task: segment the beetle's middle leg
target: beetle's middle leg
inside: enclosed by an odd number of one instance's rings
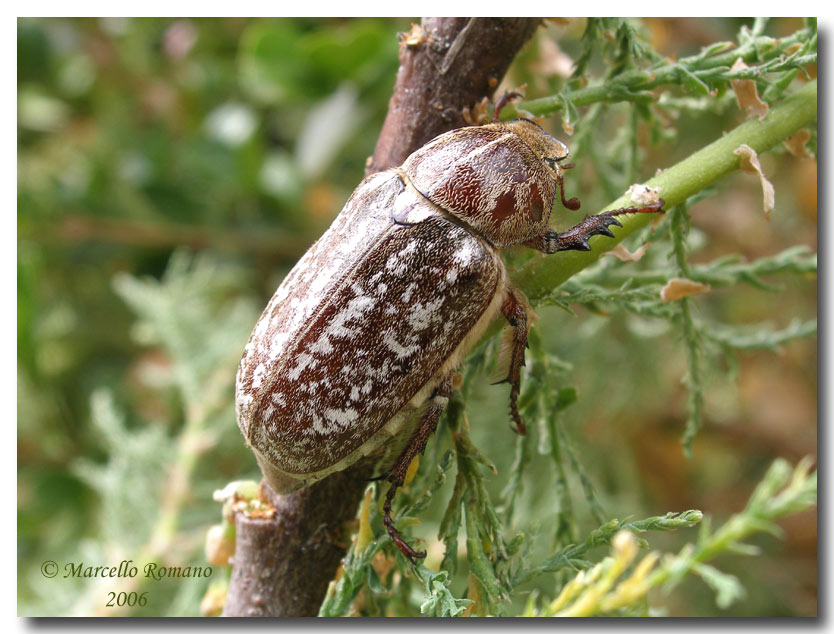
[[[588,216],[574,226],[562,233],[549,229],[539,236],[523,243],[527,246],[548,254],[569,250],[590,251],[589,239],[595,235],[603,235],[614,238],[613,232],[608,228],[613,225],[622,226],[615,216],[633,213],[663,213],[664,200],[660,199],[657,203],[653,203],[642,207],[629,207],[609,211],[596,215]]]
[[[528,332],[528,319],[525,306],[509,291],[501,307],[502,313],[513,329],[511,344],[509,369],[507,377],[502,382],[510,383],[510,410],[512,418],[516,426],[514,430],[521,435],[526,434],[526,428],[518,411],[517,402],[520,391],[521,368],[525,365],[525,350],[527,346]]]
[[[391,507],[397,489],[402,486],[409,466],[416,456],[423,453],[429,438],[435,430],[441,414],[448,402],[448,398],[452,390],[451,374],[444,378],[435,390],[423,415],[411,437],[402,452],[384,478],[390,481],[391,485],[387,493],[383,507],[383,522],[391,538],[403,554],[414,563],[415,559],[425,558],[426,551],[415,551],[402,537],[396,528],[391,515]]]

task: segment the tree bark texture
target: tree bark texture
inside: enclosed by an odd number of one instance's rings
[[[358,504],[372,470],[370,465],[334,474],[306,488],[288,495],[278,495],[264,482],[262,486],[267,498],[276,511],[272,519],[251,518],[240,512],[236,519],[236,547],[232,575],[223,614],[227,616],[315,616],[333,576],[350,542],[350,532],[346,530],[346,524],[355,517]]]
[[[409,154],[439,134],[466,125],[463,115],[463,108],[471,108],[483,98],[492,96],[514,57],[540,24],[540,19],[524,18],[424,18],[421,24],[424,36],[405,37],[401,40],[399,57],[400,63],[395,88],[374,154],[366,169],[366,175],[400,165]]]
[[[223,616],[315,616],[349,544],[351,536],[344,529],[346,523],[354,518],[373,465],[364,462],[291,494],[278,496],[264,482],[263,487],[276,512],[272,519],[253,519],[239,513],[236,520],[237,534],[233,569]],[[373,156],[368,163],[366,175],[400,165],[409,154],[440,133],[465,125],[462,109],[472,107],[484,97],[491,97],[515,55],[534,32],[541,20],[528,18],[424,18],[419,29],[402,38],[400,44],[400,66],[386,119]]]

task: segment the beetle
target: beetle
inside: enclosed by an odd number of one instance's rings
[[[391,504],[413,458],[424,450],[452,391],[452,378],[463,357],[500,313],[512,327],[508,374],[510,413],[519,434],[525,430],[517,405],[528,330],[526,299],[512,287],[499,250],[521,244],[548,254],[569,250],[590,250],[589,239],[595,235],[613,236],[610,226],[621,226],[615,217],[622,214],[662,212],[663,200],[643,206],[623,208],[588,217],[561,234],[547,226],[558,189],[563,206],[576,211],[580,206],[578,199],[565,200],[563,179],[569,148],[528,118],[501,123],[497,116],[502,100],[491,123],[457,129],[438,136],[410,155],[400,167],[364,178],[325,234],[311,247],[281,283],[259,319],[244,352],[236,380],[236,412],[239,426],[267,481],[279,493],[289,493],[346,468],[361,458],[396,447],[381,477],[390,481],[383,508],[383,522],[392,540],[412,562],[426,556],[402,539],[391,517]]]

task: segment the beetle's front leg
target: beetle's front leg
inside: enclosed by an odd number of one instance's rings
[[[397,489],[402,486],[409,466],[416,456],[424,452],[428,440],[435,429],[443,410],[446,406],[452,389],[451,376],[446,376],[434,391],[427,408],[407,444],[392,467],[384,477],[392,483],[387,493],[383,507],[383,522],[391,538],[403,554],[413,563],[418,559],[426,558],[426,551],[415,551],[402,537],[396,528],[391,515],[392,503]]]
[[[511,343],[509,372],[504,382],[510,383],[510,409],[512,418],[516,425],[515,431],[523,436],[526,432],[526,428],[518,411],[517,402],[520,391],[520,383],[521,369],[525,364],[525,350],[527,346],[528,328],[527,312],[524,305],[509,291],[501,307],[502,313],[514,330]]]
[[[632,213],[663,213],[664,200],[660,199],[657,203],[653,203],[642,207],[630,207],[604,212],[600,214],[588,216],[574,226],[562,233],[557,232],[550,229],[533,239],[524,243],[524,245],[548,254],[569,250],[590,251],[589,239],[595,235],[605,235],[609,237],[614,237],[613,232],[608,228],[613,225],[623,226],[616,220],[615,216]]]

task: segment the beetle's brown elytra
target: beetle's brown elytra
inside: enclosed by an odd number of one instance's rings
[[[588,217],[562,234],[547,227],[557,190],[565,207],[578,209],[578,199],[565,200],[562,180],[569,149],[531,120],[519,119],[463,128],[440,135],[409,156],[401,167],[363,179],[327,232],[307,252],[280,285],[258,321],[243,354],[236,383],[237,421],[269,484],[279,493],[287,493],[319,480],[389,446],[404,445],[383,476],[391,482],[384,507],[384,525],[395,544],[411,561],[426,555],[411,548],[399,534],[391,518],[391,503],[413,457],[423,451],[449,397],[452,376],[467,352],[499,312],[514,327],[508,376],[511,416],[519,433],[525,432],[517,405],[528,327],[524,296],[512,288],[498,250],[518,243],[548,253],[574,249],[589,250],[592,235],[613,235],[609,227],[620,224],[614,216],[626,213],[662,212],[663,201],[643,207],[622,209]]]

